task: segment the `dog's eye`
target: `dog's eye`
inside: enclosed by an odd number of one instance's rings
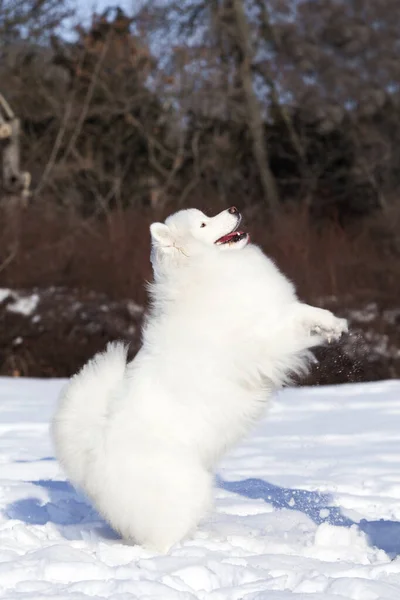
[[[200,227],[202,228],[206,226],[206,223],[203,222]]]

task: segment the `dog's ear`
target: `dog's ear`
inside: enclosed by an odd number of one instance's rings
[[[162,223],[153,223],[150,227],[150,231],[153,242],[159,246],[164,247],[169,247],[174,245],[174,239],[172,233],[168,226]]]

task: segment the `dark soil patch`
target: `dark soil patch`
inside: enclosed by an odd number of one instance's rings
[[[143,308],[130,299],[114,300],[102,293],[54,287],[44,289],[0,290],[0,374],[8,376],[52,377],[67,377],[74,373],[91,357],[97,352],[104,349],[108,342],[116,339],[128,342],[130,349],[130,356],[134,356],[140,346]],[[316,350],[318,361],[307,378],[299,383],[317,385],[379,380],[400,377],[400,309],[388,303],[380,305],[375,302],[357,302],[351,299],[326,298],[319,301],[319,305],[330,309],[339,315],[349,318],[351,333],[340,342]]]
[[[58,288],[49,288],[44,290],[13,290],[0,304],[0,375],[21,375],[35,377],[62,377],[69,376],[77,371],[87,359],[106,346],[107,342],[118,338],[129,343],[131,355],[137,352],[140,342],[140,331],[143,309],[131,300],[112,301],[105,294]],[[18,304],[21,300],[27,303],[27,315],[18,310]],[[29,311],[29,302],[34,305],[37,298],[36,307]]]

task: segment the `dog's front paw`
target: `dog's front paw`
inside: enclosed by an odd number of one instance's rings
[[[311,327],[311,334],[316,335],[329,342],[339,340],[343,334],[348,332],[348,324],[346,319],[337,317],[329,311],[323,311],[323,312]]]

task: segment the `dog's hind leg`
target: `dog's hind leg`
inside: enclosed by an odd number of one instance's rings
[[[125,538],[157,552],[165,553],[175,544],[186,538],[194,531],[202,517],[211,509],[212,499],[212,475],[198,463],[185,457],[168,456],[163,455],[147,457],[142,460],[140,468],[129,469],[129,465],[126,465],[125,476],[115,481],[115,485],[109,487],[101,507],[101,511],[108,521]]]
[[[194,471],[169,474],[168,482],[163,483],[160,478],[158,494],[152,497],[147,507],[151,514],[151,518],[141,524],[140,533],[141,543],[148,548],[164,553],[168,552],[173,545],[185,539],[193,533],[202,517],[210,510],[212,502],[211,498],[212,484],[210,475],[202,469],[195,469]]]

